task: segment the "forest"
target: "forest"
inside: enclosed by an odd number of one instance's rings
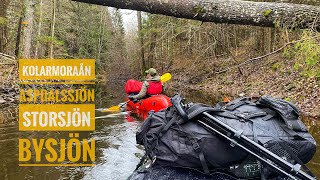
[[[136,133],[142,122],[131,117],[128,109],[120,113],[120,106],[131,103],[135,106],[125,92],[124,87],[128,79],[144,80],[148,68],[155,68],[160,76],[169,73],[173,76],[163,83],[164,95],[171,97],[177,93],[189,100],[212,105],[222,101],[226,102],[242,97],[248,97],[255,100],[265,95],[283,99],[296,105],[301,112],[303,121],[311,134],[315,137],[313,141],[319,141],[320,91],[320,0],[142,0],[0,0],[0,167],[0,179],[27,179],[31,177],[35,179],[101,179],[107,178],[125,179],[131,174],[143,155],[141,146],[136,145]],[[50,86],[42,85],[21,85],[18,76],[18,59],[95,59],[95,85],[86,85],[95,90],[95,112],[98,117],[94,132],[82,132],[81,136],[96,138],[96,166],[82,168],[64,167],[58,168],[48,167],[46,175],[37,168],[17,168],[18,151],[17,142],[20,137],[69,137],[67,132],[56,133],[55,131],[41,132],[18,132],[18,120],[19,92],[25,88],[35,89],[39,86],[43,86],[48,89],[80,88],[76,85],[64,84]],[[318,151],[307,165],[319,177],[320,157]],[[117,108],[115,113],[103,112],[109,106]]]
[[[0,9],[0,48],[2,64],[1,81],[2,86],[15,87],[15,66],[18,58],[95,58],[97,63],[97,81],[127,80],[125,79],[142,77],[145,70],[150,67],[158,68],[161,73],[170,72],[174,75],[174,80],[169,82],[167,86],[169,92],[174,91],[187,93],[191,91],[207,95],[211,97],[208,101],[215,102],[224,97],[234,98],[242,94],[253,97],[267,94],[287,99],[298,104],[307,115],[318,116],[320,111],[319,107],[320,101],[319,95],[320,59],[319,33],[316,27],[312,27],[304,29],[294,28],[288,24],[283,26],[279,24],[274,27],[265,27],[220,23],[204,22],[148,13],[134,12],[138,22],[136,27],[125,33],[121,11],[103,6],[93,5],[65,0],[1,0]],[[319,7],[319,1],[313,0],[286,0],[285,2],[292,4],[305,4]],[[263,16],[267,16],[273,12],[266,11]]]

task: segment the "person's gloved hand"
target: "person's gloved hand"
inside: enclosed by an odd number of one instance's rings
[[[128,97],[131,101],[134,100],[134,97],[131,95],[128,96]]]

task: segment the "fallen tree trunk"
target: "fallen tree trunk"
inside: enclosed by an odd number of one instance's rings
[[[72,0],[75,1],[82,2],[113,7],[123,9],[129,9],[148,12],[151,13],[172,16],[180,18],[184,18],[198,20],[205,22],[225,23],[249,25],[270,27],[281,26],[292,28],[312,28],[320,31],[320,7],[316,6],[286,3],[266,2],[256,2],[237,0]]]

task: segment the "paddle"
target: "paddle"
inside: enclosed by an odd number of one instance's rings
[[[104,108],[96,109],[96,111],[105,112],[116,112],[120,111],[120,106],[116,105],[118,106],[113,106],[108,108]]]
[[[120,108],[128,103],[130,100],[127,101],[122,103],[121,103],[118,105],[107,108],[94,109],[97,111],[104,112],[116,112],[120,111]]]
[[[163,74],[160,78],[162,83],[169,81],[172,77],[170,73],[167,73]]]
[[[97,111],[104,112],[116,112],[120,111],[120,108],[128,103],[130,100],[127,101],[119,104],[120,105],[113,106],[109,108],[104,108],[96,109]],[[172,75],[170,73],[167,73],[163,74],[160,78],[161,82],[164,83],[168,81],[172,78]]]
[[[95,119],[99,119],[112,118],[123,116],[127,115],[129,113],[125,112],[119,112],[121,113],[111,114],[105,115],[103,116],[95,117]]]

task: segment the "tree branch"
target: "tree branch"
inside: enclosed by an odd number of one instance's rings
[[[289,42],[285,44],[280,48],[276,50],[266,54],[262,56],[257,57],[249,59],[239,64],[228,68],[221,71],[216,72],[216,74],[219,74],[224,73],[230,70],[241,66],[249,63],[256,60],[259,60],[266,57],[276,53],[280,51],[289,45],[294,44],[298,42],[299,42],[311,39],[319,38],[320,36],[314,36],[309,38],[303,39],[302,39],[295,41]]]

